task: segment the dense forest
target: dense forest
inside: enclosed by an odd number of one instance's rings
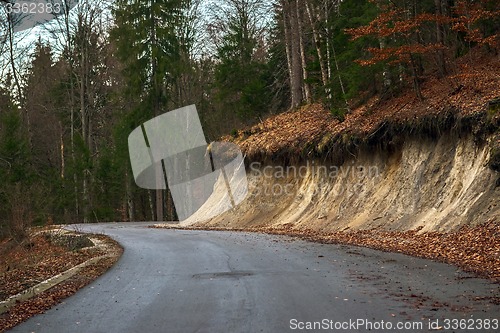
[[[339,121],[375,94],[389,100],[403,91],[412,90],[418,99],[426,99],[420,88],[428,77],[447,77],[457,72],[456,59],[476,50],[497,55],[500,44],[500,10],[497,0],[168,0],[153,1],[123,0],[72,1],[62,0],[63,12],[50,22],[23,30],[17,29],[19,17],[9,12],[6,0],[0,3],[0,237],[23,237],[28,226],[55,223],[146,220],[157,220],[159,210],[165,210],[164,220],[176,219],[169,193],[164,193],[163,206],[158,210],[155,192],[137,188],[131,174],[127,143],[128,136],[133,129],[155,116],[182,106],[196,103],[208,141],[236,133],[237,129],[259,123],[269,116],[310,103],[322,103]]]

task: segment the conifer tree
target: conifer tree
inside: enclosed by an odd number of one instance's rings
[[[128,0],[118,0],[113,10],[115,21],[115,26],[111,33],[112,38],[116,43],[119,57],[125,65],[125,76],[128,82],[128,93],[137,98],[140,102],[134,111],[139,115],[136,119],[140,122],[163,113],[168,101],[175,70],[171,67],[177,62],[179,55],[179,45],[176,33],[176,28],[180,21],[184,4],[184,0],[152,0],[148,1]],[[163,220],[163,191],[156,190],[156,220]]]

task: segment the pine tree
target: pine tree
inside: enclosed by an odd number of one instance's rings
[[[148,1],[126,0],[118,0],[113,10],[116,26],[111,32],[112,39],[116,42],[119,57],[125,65],[125,76],[128,82],[128,93],[141,101],[133,112],[139,113],[138,119],[142,121],[163,113],[168,101],[174,73],[173,65],[179,60],[179,45],[176,33],[176,28],[180,21],[184,4],[184,0],[154,0]],[[156,190],[156,220],[163,220],[163,191]]]
[[[218,62],[215,69],[215,86],[217,91],[216,98],[226,113],[236,112],[243,119],[256,118],[266,110],[269,104],[270,96],[268,87],[270,79],[270,75],[267,69],[266,62],[267,51],[265,41],[267,29],[259,24],[259,19],[265,9],[264,1],[260,0],[245,1],[239,0],[232,0],[217,9],[218,31],[217,56]]]
[[[33,175],[26,131],[23,125],[21,115],[15,103],[12,94],[6,89],[0,86],[0,175],[1,182],[0,191],[0,238],[8,236],[12,237],[17,240],[21,240],[27,236],[27,228],[32,224],[32,209],[30,193],[30,186],[33,181]],[[10,77],[8,75],[5,86],[10,86]]]

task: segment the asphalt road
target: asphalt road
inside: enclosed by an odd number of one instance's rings
[[[36,316],[13,329],[12,332],[89,333],[137,332],[141,333],[164,332],[192,333],[199,332],[362,332],[403,332],[428,332],[430,326],[440,326],[442,332],[493,332],[493,326],[488,330],[470,329],[490,318],[492,326],[500,317],[500,306],[491,303],[487,297],[500,296],[500,286],[470,276],[451,266],[402,255],[346,246],[315,244],[283,237],[246,233],[191,231],[146,228],[144,224],[107,224],[78,226],[78,230],[108,234],[121,243],[125,249],[123,256],[113,268],[94,282],[43,315]],[[455,329],[461,322],[469,325],[466,330]],[[398,325],[408,325],[406,330]]]

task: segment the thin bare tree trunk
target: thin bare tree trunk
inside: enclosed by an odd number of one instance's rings
[[[61,167],[60,174],[61,179],[64,179],[65,177],[65,160],[64,147],[65,149],[64,140],[64,134],[63,127],[61,122],[59,122],[60,134],[60,154],[61,162],[60,169]]]
[[[150,209],[151,219],[154,220],[155,220],[155,211],[153,201],[153,197],[152,192],[156,193],[156,191],[154,190],[152,191],[148,191],[148,198]]]
[[[423,101],[423,96],[421,92],[421,89],[418,74],[417,65],[414,58],[413,54],[409,53],[410,59],[410,64],[412,72],[413,80],[413,86],[415,90],[416,94],[420,101]]]
[[[80,32],[84,34],[83,36],[81,45],[80,68],[80,106],[81,128],[81,132],[83,142],[87,147],[87,125],[88,127],[87,121],[85,101],[86,70],[86,47],[84,44],[86,37],[87,37],[84,30]],[[90,221],[88,221],[89,213],[89,205],[88,198],[89,194],[88,187],[88,171],[86,167],[83,171],[82,179],[83,203],[83,222],[86,223]],[[85,29],[87,28],[83,26],[83,21],[82,23],[82,28]]]
[[[300,50],[300,35],[299,31],[297,11],[293,7],[292,3],[288,3],[289,11],[290,26],[291,58],[291,86],[292,100],[291,107],[294,108],[298,107],[302,102],[303,98],[302,91],[302,85],[303,77],[302,68]],[[297,3],[298,0],[295,0],[294,3]]]
[[[299,44],[300,55],[302,71],[303,79],[303,86],[304,96],[307,103],[311,103],[312,100],[310,87],[308,83],[308,75],[304,44],[303,35],[302,16],[300,11],[299,0],[296,0],[297,27],[298,28]]]
[[[332,43],[332,52],[334,61],[336,68],[341,89],[346,106],[346,107],[347,112],[351,112],[350,107],[348,102],[344,85],[340,72],[340,70],[336,56],[334,45]]]
[[[332,64],[331,57],[330,39],[329,20],[329,13],[327,1],[325,1],[324,4],[325,19],[326,35],[326,51],[327,57],[326,61],[327,67],[327,80],[329,84],[331,81],[332,75],[331,62]],[[327,97],[330,101],[332,99],[331,88],[329,87],[325,90],[327,90]]]
[[[75,98],[74,75],[75,73],[72,60],[68,58],[68,62],[70,67],[70,123],[70,146],[72,163],[74,168],[76,164],[75,150],[74,139],[75,129],[74,125],[75,117]],[[67,57],[72,57],[71,40],[70,32],[69,13],[69,2],[65,1],[64,3],[65,7],[64,14],[64,23],[66,38],[66,45],[68,52],[69,56]],[[79,204],[78,185],[78,181],[76,171],[73,171],[73,186],[75,205],[75,214],[78,218],[79,212]]]
[[[436,23],[436,40],[440,47],[444,47],[444,29],[443,25],[439,21],[442,16],[443,12],[442,7],[442,0],[435,0],[434,3],[435,3]],[[437,50],[438,69],[441,77],[445,76],[447,71],[446,67],[444,51],[443,48]]]
[[[164,211],[163,207],[164,203],[162,185],[165,180],[162,168],[161,166],[156,168],[156,172],[155,173],[157,189],[156,192],[156,221],[163,221],[164,217]],[[153,55],[151,60],[152,80],[154,96],[153,97],[153,110],[154,116],[158,116],[160,113],[160,104],[158,93],[160,91],[160,87],[161,83],[158,82],[157,73],[157,61],[154,55]],[[156,32],[156,20],[153,12],[151,9],[151,28],[152,30],[151,47],[154,51],[157,47]]]
[[[15,23],[13,21],[12,14],[8,14],[7,22],[8,26],[8,30],[9,52],[9,60],[12,71],[12,77],[14,80],[14,84],[16,88],[19,101],[22,105],[22,94],[23,92],[21,87],[17,69],[15,64],[14,49],[14,27]]]
[[[287,60],[287,64],[288,72],[290,80],[290,87],[292,87],[292,79],[293,75],[292,66],[292,54],[291,45],[292,41],[291,34],[289,27],[290,21],[289,11],[288,6],[290,5],[286,3],[286,0],[282,2],[284,32],[285,40],[285,49]],[[291,88],[292,100],[292,106],[293,104],[294,97],[293,95],[294,91]]]
[[[320,67],[321,74],[323,86],[326,87],[328,83],[328,76],[327,71],[325,67],[323,53],[321,50],[320,45],[319,35],[318,31],[314,22],[313,16],[315,17],[314,9],[311,9],[308,1],[305,1],[306,10],[311,28],[313,33],[313,40],[314,46],[316,50]]]
[[[126,203],[128,215],[128,220],[129,222],[134,221],[135,218],[134,213],[134,205],[131,187],[131,179],[129,171],[127,169],[125,177],[126,183]]]

